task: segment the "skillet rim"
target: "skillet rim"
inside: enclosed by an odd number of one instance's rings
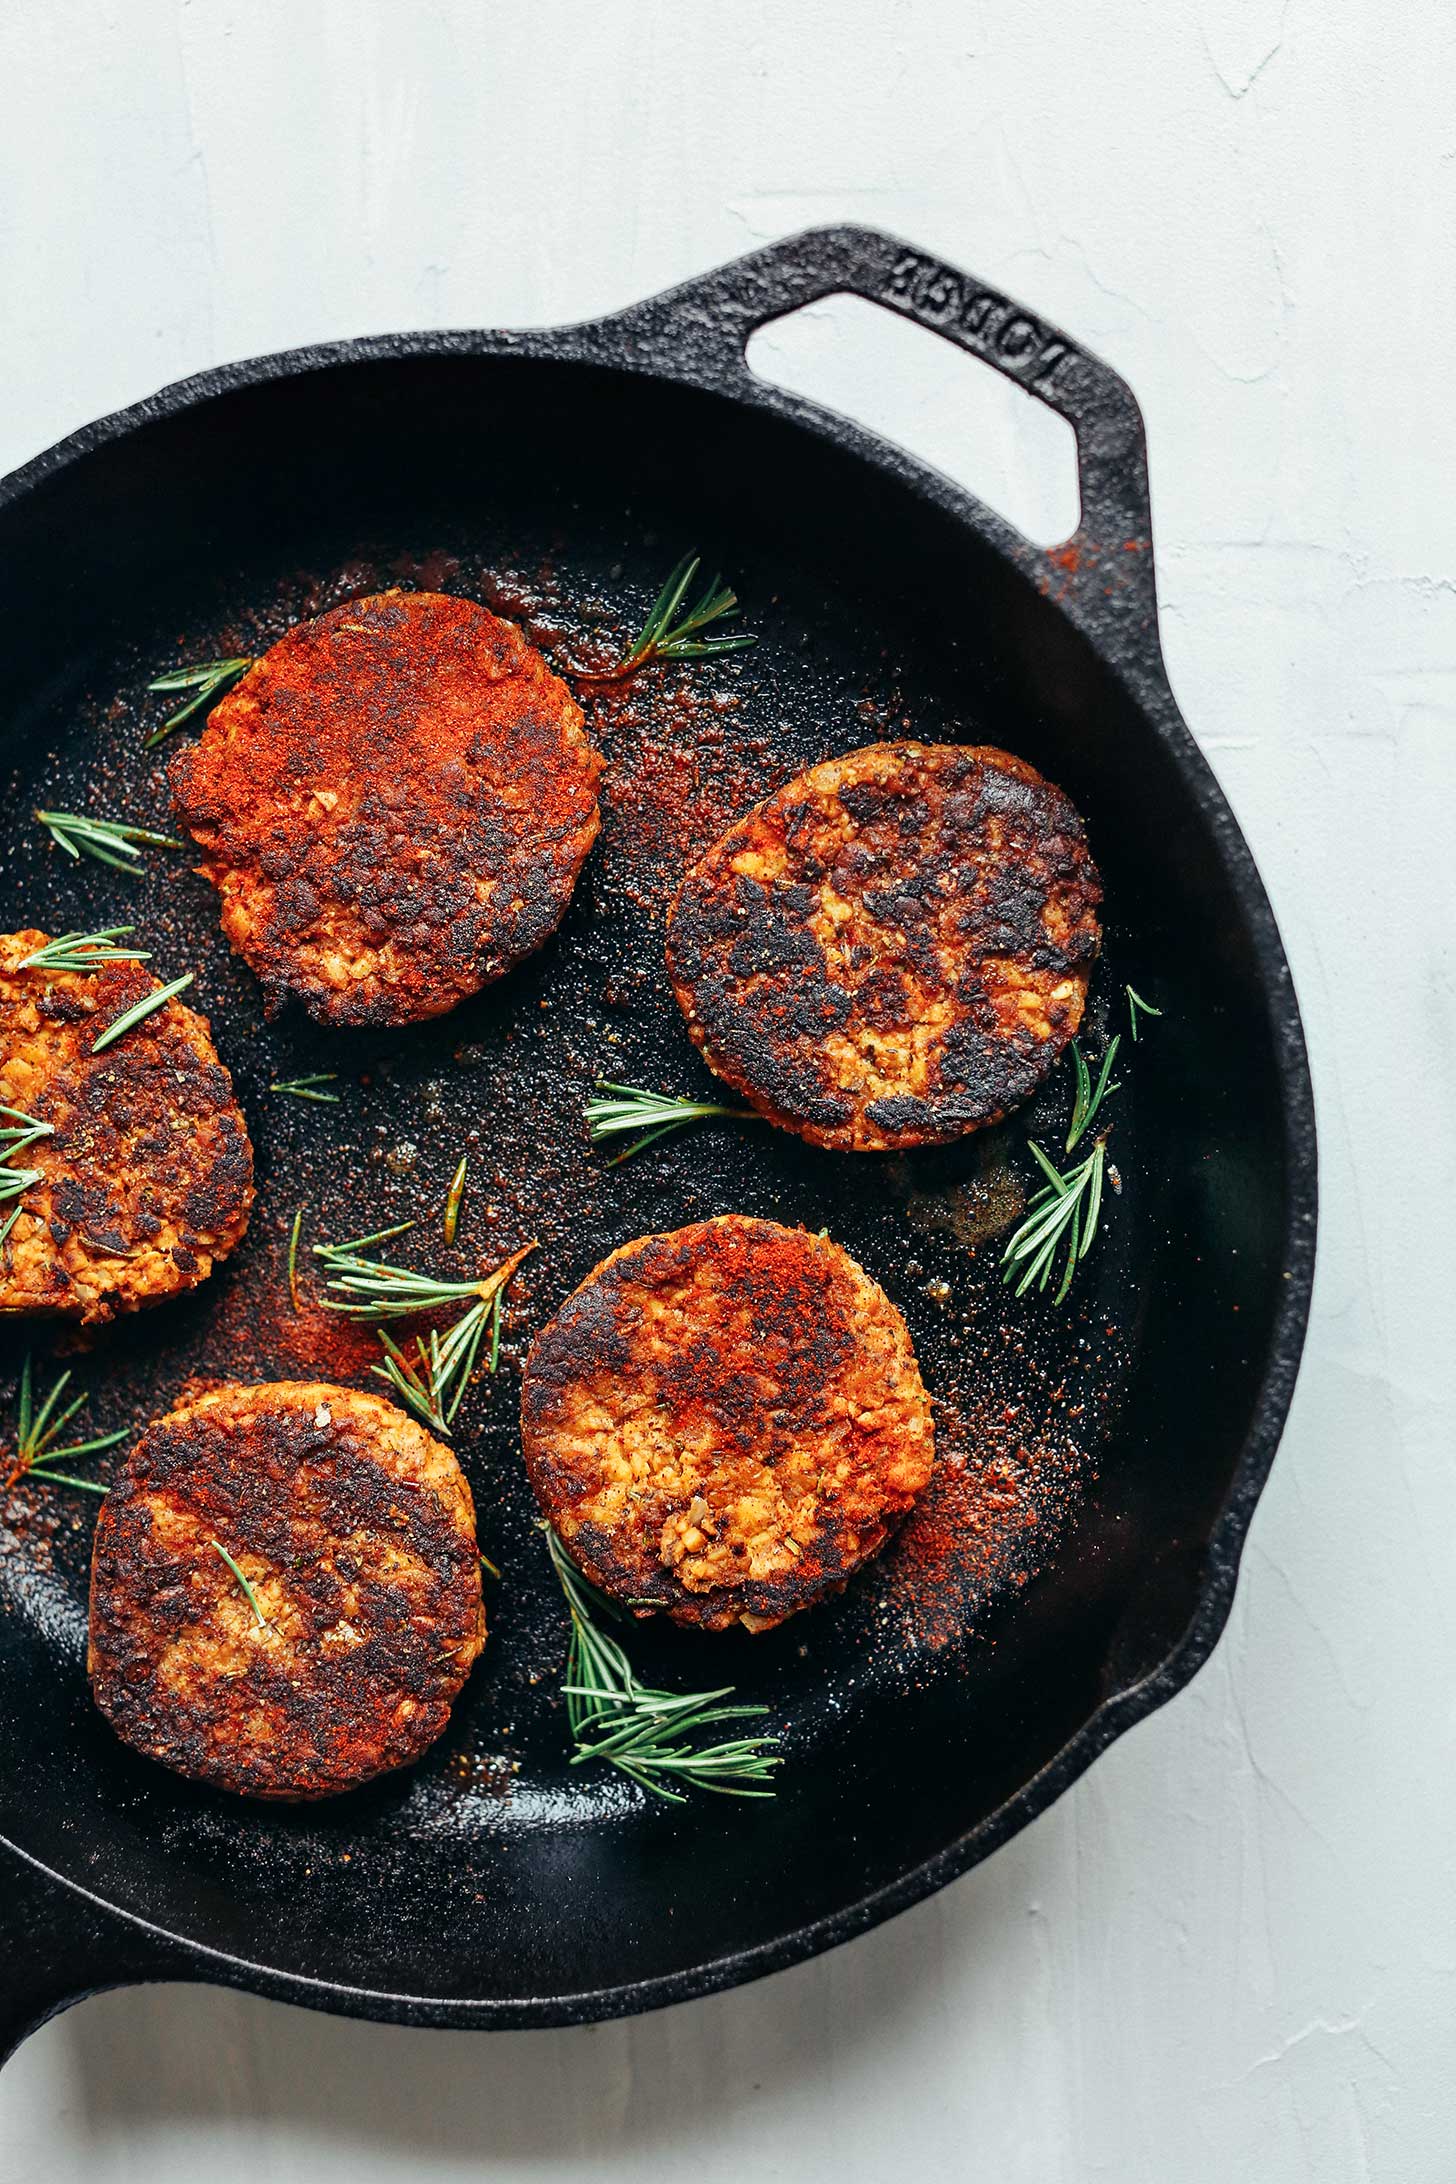
[[[1024,319],[1093,381],[1064,400],[938,317],[886,291],[886,268],[909,261],[949,284],[964,277],[879,231],[841,227],[803,232],[606,318],[524,331],[425,330],[306,345],[200,371],[78,429],[0,480],[0,511],[100,447],[222,395],[339,366],[429,357],[502,358],[572,364],[672,380],[780,417],[903,484],[1013,563],[1077,629],[1162,742],[1224,870],[1248,932],[1279,1085],[1287,1211],[1283,1285],[1267,1334],[1265,1364],[1230,1486],[1207,1540],[1195,1611],[1182,1635],[1155,1667],[1103,1701],[1055,1756],[991,1814],[895,1880],[779,1938],[673,1973],[560,1996],[468,2000],[389,1992],[276,1969],[175,1934],[89,1890],[0,1833],[0,1842],[47,1903],[51,1974],[21,1987],[8,2028],[0,2009],[0,2057],[34,2025],[91,1992],[144,1979],[202,1980],[316,2008],[390,2023],[499,2030],[573,2024],[630,2016],[726,1989],[808,1959],[907,1909],[973,1867],[1050,1806],[1119,1737],[1182,1690],[1209,1657],[1229,1618],[1243,1546],[1291,1405],[1312,1300],[1318,1200],[1314,1097],[1298,1002],[1271,904],[1233,811],[1181,716],[1159,646],[1150,535],[1110,611],[1103,592],[1054,579],[1068,564],[1034,546],[967,491],[919,459],[834,411],[774,386],[748,369],[742,346],[755,327],[824,295],[849,292],[898,309],[977,353],[1069,417],[1078,433],[1085,515],[1074,541],[1087,536],[1089,440],[1108,419],[1121,430],[1112,454],[1132,471],[1124,515],[1146,516],[1141,417],[1123,381],[1044,323]],[[0,1916],[0,1931],[25,1917],[20,1904]]]

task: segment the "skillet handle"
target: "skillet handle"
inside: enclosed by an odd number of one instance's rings
[[[908,317],[987,363],[1068,420],[1076,438],[1081,511],[1078,529],[1064,545],[1045,551],[1022,541],[1022,560],[1079,619],[1102,619],[1110,611],[1151,623],[1156,611],[1145,434],[1140,411],[1129,387],[1111,368],[1007,296],[885,233],[861,227],[839,226],[806,231],[741,258],[605,321],[601,330],[627,333],[632,354],[675,376],[689,360],[694,378],[741,392],[745,378],[762,391],[744,356],[752,332],[789,312],[835,293],[850,293]]]
[[[161,1939],[106,1912],[88,1898],[54,1882],[20,1858],[6,1857],[0,1865],[0,2064],[7,2060],[30,2033],[75,2003],[105,1989],[151,1981],[204,1976],[183,1963],[181,1952]]]

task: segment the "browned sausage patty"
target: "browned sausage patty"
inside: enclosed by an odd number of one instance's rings
[[[837,1590],[876,1551],[929,1479],[933,1457],[932,1416],[903,1318],[883,1292],[841,1248],[826,1239],[760,1219],[726,1216],[631,1242],[608,1257],[569,1298],[533,1347],[523,1389],[523,1435],[528,1472],[543,1509],[573,1558],[595,1583],[647,1614],[659,1607],[684,1626],[766,1628]]]
[[[0,1209],[0,1229],[16,1214],[0,1249],[0,1311],[66,1314],[92,1324],[195,1287],[239,1243],[253,1206],[252,1149],[228,1073],[217,1057],[206,1018],[173,999],[94,1056],[91,1046],[107,1027],[160,984],[142,963],[119,963],[91,974],[20,968],[48,939],[41,931],[0,935],[0,1103],[47,1125],[49,1134],[15,1152],[10,1167],[38,1171],[38,1179]]]
[[[485,1638],[472,1494],[452,1453],[382,1398],[321,1383],[278,1382],[248,1387],[225,1386],[188,1401],[147,1429],[126,1460],[101,1511],[92,1559],[89,1664],[95,1701],[124,1741],[180,1773],[247,1796],[301,1801],[335,1794],[416,1759],[442,1731]],[[226,1550],[251,1585],[263,1623],[221,1550]]]
[[[538,948],[560,921],[600,822],[596,783],[601,763],[569,691],[516,629],[467,598],[391,591],[343,605],[283,636],[211,712],[199,742],[173,759],[169,776],[183,820],[205,854],[201,870],[221,892],[224,933],[261,979],[270,1008],[292,993],[320,1020],[347,1025],[396,1025],[441,1015]]]
[[[808,769],[735,824],[686,875],[669,916],[668,969],[693,1040],[712,1069],[772,1121],[822,1147],[881,1151],[946,1140],[997,1120],[1029,1096],[1077,1031],[1099,942],[1100,884],[1078,815],[1066,797],[1021,760],[993,748],[896,743],[872,746]]]

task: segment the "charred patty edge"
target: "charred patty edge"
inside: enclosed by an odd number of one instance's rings
[[[527,1472],[541,1508],[572,1560],[590,1581],[641,1620],[661,1611],[682,1627],[721,1631],[741,1622],[751,1630],[766,1629],[843,1590],[851,1577],[878,1552],[923,1492],[934,1462],[934,1417],[904,1317],[879,1284],[842,1247],[802,1229],[751,1216],[727,1214],[638,1237],[616,1248],[571,1292],[535,1340],[522,1380],[522,1436]],[[701,1591],[687,1588],[654,1552],[646,1533],[633,1540],[631,1553],[616,1548],[616,1531],[575,1517],[572,1507],[597,1490],[551,1450],[552,1418],[569,1386],[594,1367],[629,1375],[634,1361],[613,1320],[610,1291],[632,1286],[632,1274],[655,1255],[681,1266],[697,1239],[709,1242],[722,1231],[758,1231],[830,1253],[825,1267],[846,1289],[847,1328],[851,1337],[867,1328],[866,1305],[889,1333],[896,1356],[895,1394],[923,1423],[926,1475],[913,1492],[898,1493],[881,1473],[875,1475],[881,1506],[853,1522],[829,1505],[814,1537],[812,1565],[802,1570]]]
[[[192,1780],[265,1802],[306,1802],[341,1794],[416,1761],[442,1732],[485,1640],[484,1616],[471,1490],[452,1453],[382,1397],[324,1382],[271,1382],[206,1390],[154,1421],[129,1452],[99,1518],[93,1550],[88,1668],[97,1707],[128,1747]],[[184,1699],[158,1681],[168,1647],[195,1638],[223,1603],[252,1640],[252,1621],[229,1568],[215,1552],[215,1536],[243,1563],[275,1617],[288,1616],[287,1654],[257,1653],[235,1674],[217,1665],[237,1649],[229,1629],[219,1628],[214,1653]],[[364,1566],[358,1538],[387,1555],[394,1541],[427,1571],[438,1596],[429,1629],[420,1629],[414,1574],[401,1593]],[[325,1655],[354,1579],[364,1588],[368,1644],[384,1651],[381,1673],[363,1685],[353,1650]],[[179,1558],[155,1541],[156,1513],[176,1517],[190,1545]],[[297,1551],[301,1525],[316,1531],[320,1494],[331,1529],[302,1569]],[[289,1509],[290,1486],[308,1468],[311,1492],[302,1509]],[[252,1719],[271,1729],[250,1751],[240,1731]]]
[[[734,822],[683,876],[667,915],[666,964],[691,1039],[709,1068],[774,1125],[828,1150],[899,1151],[948,1142],[1001,1120],[1033,1094],[1078,1031],[1100,939],[1101,882],[1086,846],[1084,824],[1067,797],[1026,762],[993,746],[893,742],[863,747],[805,769]],[[901,916],[899,949],[933,993],[942,971],[915,919],[944,907],[943,876],[918,857],[917,811],[907,799],[934,782],[942,808],[974,787],[979,810],[1000,795],[1032,807],[1046,874],[1027,889],[1021,853],[1002,858],[992,898],[975,913],[984,930],[965,945],[966,975],[940,992],[951,1018],[924,1043],[938,1080],[928,1096],[907,1087],[864,1098],[833,1081],[828,1045],[854,1023],[869,1023],[873,975],[854,989],[834,978],[810,925],[827,874],[806,874],[790,833],[814,804],[827,815],[836,803],[854,826],[853,798],[904,793],[908,838],[902,899],[872,906],[875,921]],[[987,968],[1012,963],[1067,990],[1046,996],[1047,1034],[1003,1024],[993,1002],[1006,980],[986,981]],[[786,867],[771,883],[734,867],[767,841]],[[1070,926],[1064,946],[1048,936],[1039,905],[1063,900]]]

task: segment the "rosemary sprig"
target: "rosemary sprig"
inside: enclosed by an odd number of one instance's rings
[[[1106,1131],[1083,1158],[1065,1171],[1059,1170],[1037,1142],[1027,1141],[1046,1180],[1029,1201],[1026,1217],[1011,1236],[1002,1259],[1003,1281],[1014,1284],[1018,1298],[1034,1285],[1044,1291],[1051,1280],[1058,1256],[1065,1249],[1061,1277],[1053,1301],[1058,1305],[1066,1299],[1077,1266],[1086,1256],[1098,1230],[1106,1173]],[[1072,1049],[1076,1078],[1073,1112],[1065,1141],[1065,1152],[1070,1156],[1095,1121],[1104,1101],[1120,1087],[1110,1079],[1120,1040],[1115,1036],[1108,1046],[1095,1082],[1077,1041]]]
[[[124,925],[91,933],[72,931],[53,939],[21,961],[18,970],[51,970],[80,973],[95,972],[117,962],[150,960],[149,952],[116,946],[117,941],[134,931],[134,926]]]
[[[287,1282],[292,1308],[296,1315],[302,1310],[298,1279],[297,1258],[305,1207],[300,1205],[295,1214],[290,1233],[287,1260]]]
[[[468,1167],[468,1154],[463,1154],[460,1160],[449,1187],[445,1203],[443,1221],[443,1239],[447,1246],[454,1244],[457,1233]]]
[[[615,1608],[577,1571],[552,1527],[542,1523],[548,1553],[570,1609],[571,1631],[563,1692],[574,1749],[572,1765],[604,1759],[649,1791],[672,1802],[686,1802],[679,1784],[742,1797],[772,1797],[771,1771],[781,1763],[772,1733],[702,1740],[702,1732],[725,1721],[764,1717],[765,1706],[718,1703],[731,1697],[733,1686],[695,1694],[673,1694],[645,1686],[638,1679],[622,1647],[597,1625],[596,1613],[616,1614]]]
[[[214,1537],[210,1537],[209,1543],[229,1569],[242,1590],[259,1626],[265,1628],[269,1627],[269,1620],[263,1610],[255,1588],[231,1553]]]
[[[1016,1283],[1015,1294],[1019,1297],[1034,1284],[1043,1291],[1047,1286],[1059,1248],[1066,1243],[1066,1259],[1054,1302],[1060,1304],[1066,1298],[1077,1263],[1086,1256],[1097,1231],[1105,1170],[1105,1140],[1098,1140],[1090,1154],[1065,1173],[1059,1172],[1034,1140],[1029,1147],[1048,1180],[1029,1202],[1028,1215],[1010,1240],[1003,1258],[1003,1280]]]
[[[763,1119],[752,1110],[717,1103],[694,1101],[605,1080],[597,1080],[596,1092],[612,1096],[590,1100],[582,1110],[591,1142],[598,1143],[614,1135],[641,1130],[647,1133],[608,1163],[615,1166],[641,1152],[661,1138],[691,1124],[711,1118],[757,1121]]]
[[[42,1171],[30,1168],[13,1168],[6,1162],[0,1162],[0,1203],[6,1203],[19,1197],[41,1179]],[[8,1237],[15,1218],[14,1214],[7,1220],[4,1230],[0,1234],[0,1242]]]
[[[146,738],[146,747],[153,747],[182,725],[200,709],[210,706],[214,698],[255,663],[250,655],[202,663],[170,671],[152,680],[146,687],[152,692],[193,691],[193,695]]]
[[[60,1406],[72,1374],[64,1371],[38,1406],[34,1400],[32,1358],[27,1354],[22,1369],[18,1398],[16,1455],[2,1485],[6,1492],[25,1475],[49,1483],[67,1485],[102,1497],[110,1490],[97,1482],[55,1469],[58,1462],[72,1462],[103,1451],[130,1437],[126,1427],[82,1442],[55,1445],[68,1423],[88,1402],[86,1394],[77,1395],[63,1410]]]
[[[99,1054],[130,1030],[161,1008],[193,983],[196,974],[188,973],[144,997],[114,1020],[94,1042],[91,1050],[93,1054]]]
[[[326,1307],[347,1316],[374,1320],[386,1361],[372,1370],[387,1381],[411,1410],[436,1432],[448,1434],[475,1369],[488,1331],[492,1335],[487,1370],[494,1372],[498,1366],[500,1312],[504,1291],[523,1260],[537,1247],[533,1241],[477,1281],[447,1281],[363,1256],[367,1250],[413,1227],[410,1222],[341,1245],[314,1245],[313,1250],[328,1269],[328,1287],[338,1294],[324,1300]],[[467,1308],[442,1337],[437,1328],[415,1338],[412,1355],[395,1342],[386,1323],[395,1319],[445,1311],[463,1301]]]
[[[291,1080],[273,1080],[268,1087],[271,1093],[310,1101],[339,1104],[341,1095],[319,1088],[337,1081],[337,1072],[316,1072]]]
[[[0,1147],[5,1148],[0,1154],[0,1162],[6,1162],[31,1144],[54,1133],[54,1125],[39,1120],[21,1110],[0,1104],[0,1117],[9,1118],[0,1125]]]
[[[567,668],[574,680],[608,684],[629,679],[656,662],[719,656],[747,649],[757,641],[750,633],[708,638],[701,634],[713,625],[737,618],[738,598],[715,574],[695,606],[684,605],[701,564],[699,556],[690,552],[676,565],[658,595],[633,646],[612,669],[601,671]]]
[[[1133,1043],[1137,1043],[1139,1034],[1139,1013],[1155,1018],[1161,1017],[1163,1012],[1138,994],[1129,984],[1125,988],[1128,1000],[1131,1038]]]
[[[37,809],[34,814],[62,850],[79,862],[83,854],[123,872],[136,875],[143,867],[141,847],[181,848],[179,839],[119,822],[91,818],[82,815]]]
[[[26,1150],[29,1146],[54,1133],[54,1125],[39,1120],[19,1109],[0,1105],[0,1161],[0,1205],[19,1198],[24,1192],[41,1179],[43,1170],[12,1165],[15,1156]],[[0,1232],[0,1245],[7,1239],[20,1210],[18,1204]]]

